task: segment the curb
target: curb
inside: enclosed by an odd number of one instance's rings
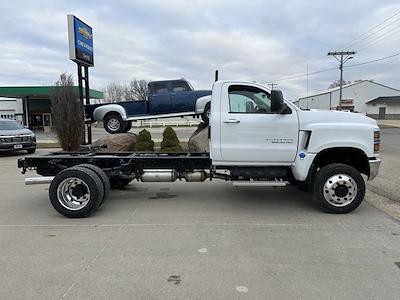
[[[57,142],[37,142],[36,147],[39,149],[58,148],[60,148],[60,144]]]

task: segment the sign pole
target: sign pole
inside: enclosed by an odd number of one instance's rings
[[[90,97],[89,78],[89,70],[88,66],[84,66],[85,78],[84,76],[85,82],[85,103],[86,105],[90,105]],[[87,133],[87,140],[88,144],[92,144],[92,134],[91,123],[89,122],[88,121],[86,125]]]
[[[93,42],[93,35],[92,28],[74,15],[67,15],[68,27],[69,49],[70,59],[76,63],[78,68],[78,73],[79,95],[82,105],[90,105],[89,71],[89,67],[94,67]],[[86,122],[86,118],[84,122],[86,126],[87,138],[85,133],[83,144],[92,144],[92,139],[91,122]],[[82,66],[84,69],[84,77],[82,74]],[[85,86],[83,86],[83,81],[85,81]],[[84,94],[83,88],[85,88],[85,92]]]

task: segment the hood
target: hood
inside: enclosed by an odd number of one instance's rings
[[[197,98],[205,96],[213,94],[212,93],[212,91],[210,90],[194,90],[196,91],[192,91],[196,94]]]
[[[362,124],[369,125],[374,127],[378,127],[376,120],[373,119],[361,114],[350,112],[346,112],[330,110],[322,110],[313,109],[309,110],[300,110],[298,111],[300,127],[300,130],[308,130],[308,127],[317,123],[322,124],[346,123],[353,124]]]
[[[0,136],[10,136],[21,135],[25,135],[29,134],[30,135],[34,135],[32,131],[31,130],[26,128],[21,128],[23,129],[7,130],[0,130]]]

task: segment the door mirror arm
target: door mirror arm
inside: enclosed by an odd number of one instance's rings
[[[279,114],[291,114],[292,112],[292,111],[289,106],[285,103],[283,103],[281,107],[277,112]]]

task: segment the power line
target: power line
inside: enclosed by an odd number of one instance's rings
[[[400,53],[398,53],[385,57],[373,60],[360,63],[349,65],[344,67],[348,68],[351,67],[355,67],[368,64],[381,61],[392,58],[398,56],[400,56]]]
[[[389,23],[375,31],[374,31],[369,35],[367,35],[357,41],[352,42],[347,48],[349,48],[357,44],[362,43],[365,41],[368,43],[372,41],[376,38],[379,38],[380,36],[381,35],[375,36],[375,35],[381,32],[385,29],[389,27],[394,24],[400,20],[400,18],[398,18],[393,21]],[[386,34],[386,32],[383,32],[383,34]],[[370,39],[372,40],[369,40]]]
[[[281,81],[285,81],[304,77],[311,75],[319,74],[322,73],[330,71],[337,70],[338,68],[336,67],[334,68],[324,69],[308,73],[297,74],[295,75],[283,77],[280,78],[272,81],[267,82],[266,84],[269,84]],[[344,66],[344,68],[350,68],[373,63],[381,61],[395,57],[400,56],[400,52],[389,56],[360,63]]]
[[[375,39],[368,41],[368,43],[356,51],[359,51],[367,49],[374,45],[378,42],[398,32],[397,30],[400,28],[400,25],[396,27],[391,29]]]
[[[320,70],[312,72],[299,74],[285,77],[282,77],[278,79],[271,81],[267,82],[267,84],[273,83],[276,82],[290,80],[299,78],[304,77],[308,75],[313,75],[321,73],[330,71],[337,70],[337,67],[333,68],[332,68]]]
[[[363,40],[363,37],[367,36],[370,32],[379,27],[388,21],[392,19],[396,16],[400,14],[400,10],[396,12],[396,13],[389,17],[385,19],[379,23],[368,30],[364,33],[360,35],[356,38],[351,43],[344,47],[342,48],[349,48],[360,41],[360,39]],[[385,25],[388,25],[383,27],[385,28],[386,27],[389,25],[387,24]],[[391,25],[393,23],[392,21]]]

